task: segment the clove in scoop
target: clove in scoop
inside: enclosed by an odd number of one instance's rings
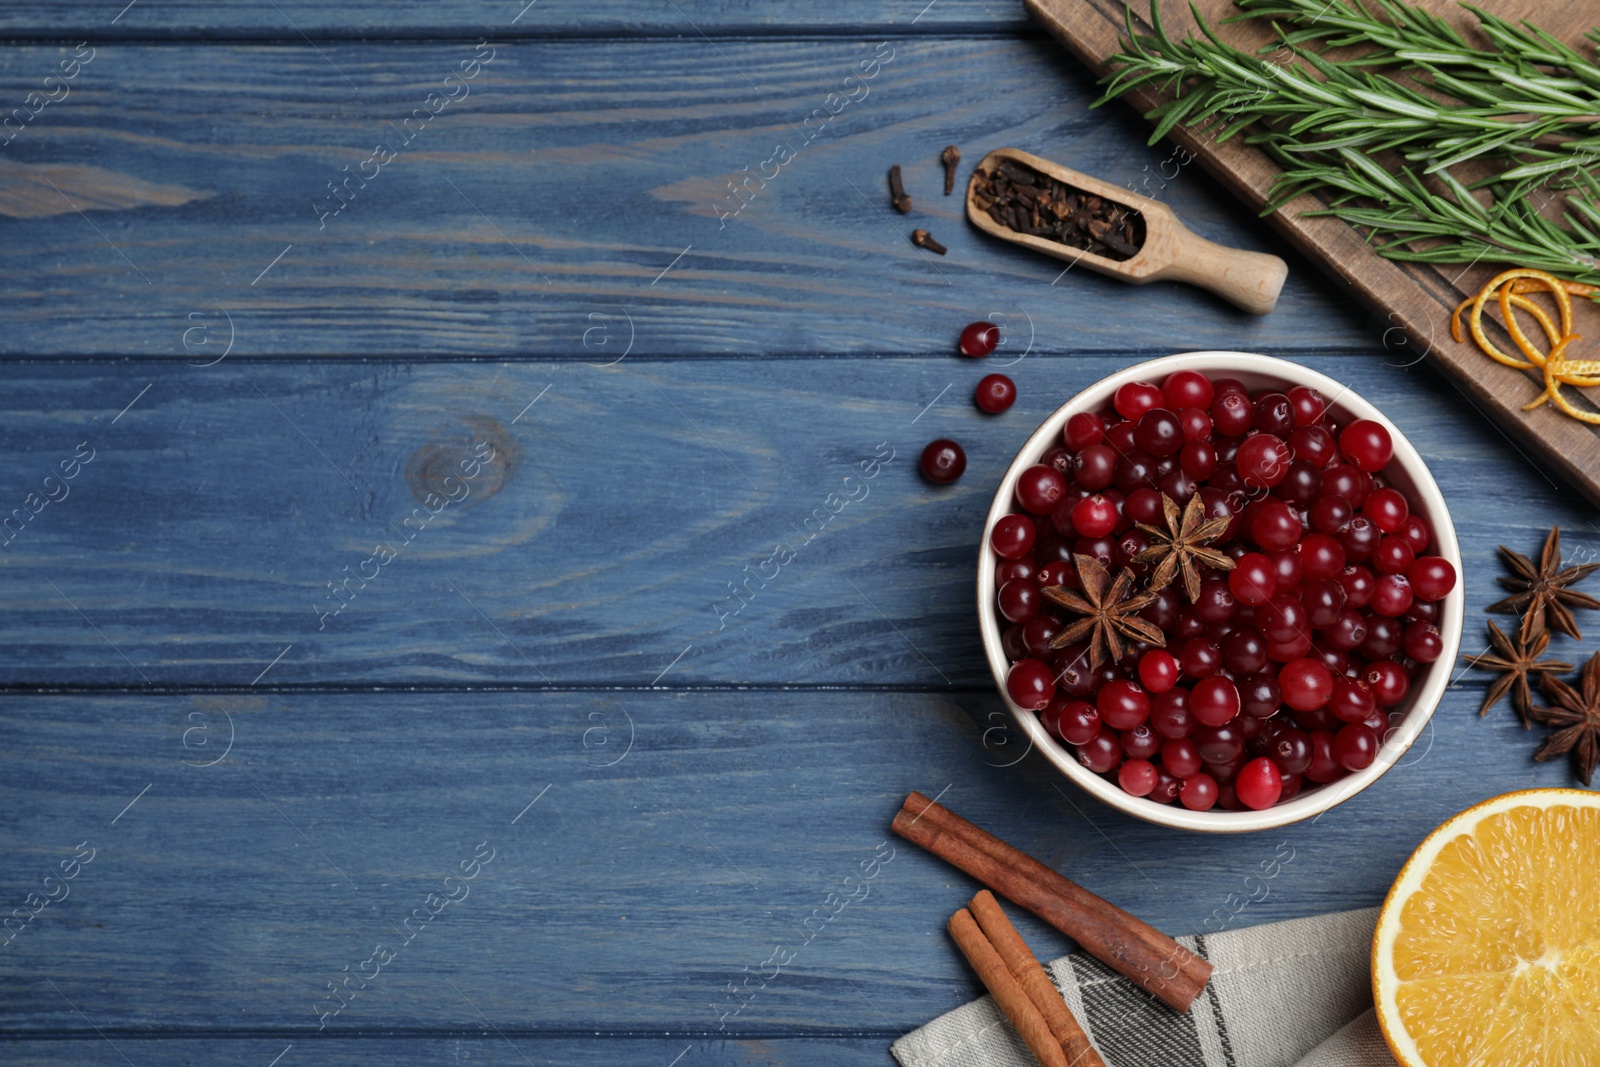
[[[888,180],[892,204],[896,210],[903,214],[908,214],[913,210],[912,199],[906,193],[903,186],[900,165],[893,165],[888,172]]]

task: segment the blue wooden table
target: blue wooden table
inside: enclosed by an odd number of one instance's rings
[[[887,834],[901,797],[919,788],[1171,933],[1376,904],[1414,843],[1448,814],[1507,789],[1569,782],[1504,709],[1480,721],[1481,676],[1461,677],[1405,766],[1314,824],[1225,840],[1161,830],[1099,806],[1010,739],[981,654],[970,593],[977,540],[993,484],[1038,420],[1081,387],[1134,360],[1197,347],[1271,352],[1348,381],[1408,432],[1444,487],[1465,548],[1470,650],[1479,645],[1500,542],[1530,551],[1560,522],[1570,553],[1600,550],[1593,511],[1530,463],[1460,395],[1194,168],[1178,166],[1125,108],[1088,109],[1094,85],[1007,0],[834,0],[772,5],[711,0],[340,4],[18,0],[0,9],[0,241],[3,640],[0,902],[34,915],[0,952],[0,1059],[9,1064],[330,1063],[885,1064],[890,1040],[979,992],[942,930],[972,884]],[[953,141],[970,161],[1010,144],[1158,195],[1207,238],[1289,256],[1292,273],[1277,311],[1254,319],[1186,287],[1127,288],[982,239],[942,194],[937,152]],[[980,368],[951,354],[961,325],[996,318],[1021,401],[997,419],[969,403]],[[880,472],[774,575],[768,559],[873,456]],[[937,491],[915,475],[921,445],[948,434],[967,446],[967,476]],[[1223,902],[1285,844],[1293,853],[1265,899],[1234,915]],[[886,213],[883,174],[902,163],[919,215]],[[837,907],[843,879],[888,850],[866,898]],[[37,904],[61,863],[77,863],[66,898]],[[1070,947],[1056,932],[1023,923],[1041,955]],[[951,247],[941,259],[908,244],[916,224]]]

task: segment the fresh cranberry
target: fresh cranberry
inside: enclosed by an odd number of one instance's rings
[[[1072,516],[1073,525],[1082,537],[1097,538],[1108,536],[1116,527],[1119,516],[1115,504],[1102,495],[1097,494],[1081,500],[1074,508]]]
[[[1440,601],[1454,589],[1457,579],[1456,570],[1450,562],[1439,556],[1423,556],[1415,560],[1407,573],[1415,598],[1428,602]]]
[[[1291,432],[1287,440],[1292,453],[1299,460],[1306,461],[1320,471],[1328,466],[1337,456],[1337,445],[1331,434],[1323,426],[1312,425],[1300,427]]]
[[[1175,687],[1155,696],[1151,703],[1149,722],[1153,729],[1165,738],[1182,738],[1188,736],[1195,724],[1189,708],[1189,691],[1180,687]]]
[[[1209,441],[1213,428],[1210,416],[1203,407],[1188,407],[1178,411],[1178,418],[1186,441],[1191,443]]]
[[[1287,474],[1272,491],[1274,495],[1293,504],[1298,508],[1308,508],[1319,495],[1321,486],[1321,473],[1313,464],[1305,460],[1296,458],[1290,464]]]
[[[1354,513],[1354,508],[1347,500],[1335,494],[1325,492],[1313,502],[1308,514],[1312,529],[1325,534],[1334,535],[1340,534],[1347,526]]]
[[[1236,682],[1241,698],[1241,713],[1253,718],[1264,719],[1271,717],[1280,709],[1282,702],[1279,680],[1270,673],[1263,671],[1244,678]]]
[[[1339,435],[1340,450],[1347,460],[1362,470],[1370,473],[1380,471],[1390,462],[1393,452],[1392,438],[1388,430],[1376,421],[1361,419],[1350,423]]]
[[[1358,609],[1366,607],[1371,599],[1376,587],[1376,581],[1371,571],[1365,567],[1353,564],[1347,566],[1338,578],[1345,590],[1347,606]]]
[[[1113,399],[1113,407],[1125,420],[1137,420],[1146,412],[1159,406],[1163,402],[1162,390],[1151,383],[1137,381],[1125,383],[1116,390]]]
[[[1289,774],[1303,774],[1310,766],[1314,755],[1311,740],[1307,733],[1294,727],[1284,727],[1275,732],[1270,743],[1270,756],[1282,772]]]
[[[1216,673],[1221,667],[1221,654],[1219,645],[1201,636],[1185,641],[1179,649],[1177,659],[1184,673],[1193,678],[1207,678]]]
[[[1327,409],[1327,403],[1320,391],[1312,387],[1301,385],[1290,389],[1287,396],[1294,413],[1294,423],[1296,427],[1310,427],[1322,419]]]
[[[1049,466],[1038,464],[1027,467],[1019,474],[1015,488],[1015,496],[1018,504],[1025,510],[1035,515],[1049,515],[1066,491],[1066,483],[1061,473]]]
[[[1074,458],[1074,476],[1078,485],[1090,491],[1100,491],[1110,486],[1114,478],[1118,457],[1116,452],[1107,444],[1091,444],[1081,449]]]
[[[1390,535],[1381,539],[1371,558],[1372,567],[1380,574],[1407,574],[1414,561],[1414,554],[1409,544],[1404,538],[1397,535]]]
[[[1403,635],[1403,647],[1407,656],[1420,663],[1431,663],[1439,658],[1443,650],[1443,639],[1437,627],[1430,622],[1418,621],[1408,624]]]
[[[1336,762],[1345,770],[1353,772],[1362,770],[1371,765],[1376,757],[1379,741],[1375,731],[1363,723],[1351,723],[1339,730],[1332,740],[1332,755]]]
[[[989,355],[999,346],[1001,335],[1000,327],[996,323],[985,321],[978,321],[970,324],[962,330],[959,341],[959,349],[962,355],[973,358],[981,358]]]
[[[1142,451],[1157,458],[1176,454],[1182,447],[1185,440],[1183,429],[1176,415],[1166,408],[1156,407],[1147,411],[1139,418],[1135,431],[1135,444]]]
[[[940,485],[951,483],[958,479],[966,469],[966,456],[960,445],[950,439],[936,439],[928,444],[922,452],[919,463],[921,472],[928,481]]]
[[[1237,676],[1251,675],[1263,669],[1268,661],[1266,641],[1258,631],[1250,626],[1241,626],[1222,637],[1221,646],[1223,666]]]
[[[1190,370],[1178,370],[1168,376],[1162,384],[1162,395],[1166,406],[1174,410],[1186,408],[1206,408],[1211,405],[1215,392],[1213,384],[1204,374]]]
[[[1263,810],[1277,803],[1282,791],[1282,785],[1279,768],[1268,758],[1257,758],[1244,765],[1240,770],[1234,784],[1238,800],[1251,810]]]
[[[1310,532],[1300,540],[1302,568],[1306,579],[1329,579],[1341,574],[1346,564],[1346,554],[1342,544],[1328,533]]]
[[[1366,483],[1362,470],[1347,464],[1339,464],[1324,470],[1323,475],[1322,490],[1324,494],[1341,498],[1353,508],[1363,500],[1366,492]]]
[[[1225,764],[1240,757],[1243,753],[1245,741],[1242,732],[1234,722],[1215,726],[1197,725],[1191,735],[1204,762],[1215,764]],[[1221,777],[1232,778],[1231,773]]]
[[[1376,707],[1375,698],[1365,681],[1342,675],[1333,679],[1333,691],[1328,703],[1328,710],[1339,720],[1349,723],[1363,721]]]
[[[1105,443],[1120,455],[1129,453],[1135,449],[1134,440],[1135,423],[1130,421],[1121,421],[1107,424]]]
[[[1160,649],[1154,649],[1143,654],[1139,660],[1138,669],[1139,678],[1146,691],[1152,694],[1162,694],[1173,688],[1179,677],[1179,664],[1170,653]]]
[[[1265,603],[1276,591],[1276,574],[1271,562],[1264,554],[1251,552],[1244,555],[1237,561],[1233,570],[1228,573],[1228,586],[1236,601],[1253,606]]]
[[[1241,708],[1240,694],[1233,682],[1223,677],[1207,677],[1195,683],[1190,696],[1191,715],[1204,727],[1220,727],[1236,718]]]
[[[1364,516],[1356,515],[1347,525],[1340,537],[1340,541],[1345,550],[1348,561],[1356,563],[1364,563],[1371,558],[1382,538],[1382,533],[1372,521]]]
[[[1403,700],[1408,693],[1410,683],[1407,671],[1393,660],[1379,659],[1369,663],[1363,676],[1364,680],[1373,694],[1376,705],[1381,708],[1391,707]]]
[[[1251,520],[1250,533],[1258,545],[1270,551],[1282,550],[1300,541],[1302,530],[1299,517],[1291,506],[1282,500],[1270,499],[1259,502]]]
[[[1153,759],[1158,753],[1163,740],[1146,722],[1120,732],[1119,742],[1123,752],[1128,758],[1139,759]]]
[[[995,581],[997,587],[1016,579],[1025,579],[1038,580],[1038,568],[1035,561],[1030,556],[1004,561],[996,564]]]
[[[1391,574],[1382,575],[1377,579],[1371,601],[1371,609],[1380,616],[1395,617],[1401,615],[1411,606],[1413,595],[1409,581],[1404,574]]]
[[[1078,412],[1069,417],[1063,428],[1063,440],[1067,447],[1076,452],[1088,446],[1101,443],[1104,438],[1104,423],[1100,416],[1089,412]]]
[[[1038,588],[1031,580],[1014,580],[1000,587],[997,595],[998,607],[1001,615],[1009,621],[1016,623],[1023,623],[1037,616],[1044,604]]]
[[[1076,757],[1083,766],[1096,773],[1105,774],[1116,767],[1122,756],[1121,744],[1115,733],[1102,726],[1092,738],[1076,746]]]
[[[1029,654],[1041,659],[1049,657],[1053,651],[1049,645],[1063,628],[1059,619],[1052,615],[1042,612],[1023,622],[1021,629],[1023,645]],[[1000,610],[1005,613],[1003,604]]]
[[[1002,516],[991,531],[991,547],[997,555],[1006,560],[1018,560],[1027,555],[1033,547],[1036,539],[1036,529],[1032,520],[1023,515],[1013,513]]]
[[[1366,640],[1368,630],[1366,621],[1359,611],[1348,606],[1342,610],[1332,623],[1321,632],[1322,639],[1330,648],[1341,651],[1347,651],[1357,648]]]
[[[1040,710],[1048,705],[1055,691],[1054,674],[1048,665],[1038,659],[1026,658],[1014,663],[1007,676],[1007,692],[1014,704],[1028,710]]]
[[[1164,741],[1160,753],[1162,765],[1179,778],[1186,778],[1200,771],[1202,760],[1194,743],[1186,738],[1172,738]]]
[[[1315,630],[1324,629],[1336,619],[1346,603],[1346,595],[1343,586],[1332,578],[1319,578],[1307,582],[1299,597],[1307,610],[1309,626]]]
[[[1334,690],[1335,680],[1327,667],[1322,663],[1310,658],[1300,658],[1284,664],[1277,677],[1285,701],[1290,707],[1300,711],[1311,711],[1327,704]]]
[[[1295,414],[1288,397],[1279,392],[1265,392],[1256,395],[1253,404],[1252,427],[1262,433],[1285,437],[1296,425]]]
[[[1148,718],[1150,710],[1150,700],[1144,690],[1135,683],[1123,680],[1108,682],[1096,695],[1096,707],[1104,724],[1118,730],[1128,730],[1145,722]]]
[[[1386,658],[1394,655],[1402,648],[1404,627],[1397,619],[1378,615],[1371,615],[1366,618],[1366,636],[1359,646],[1359,652],[1369,659]]]
[[[996,414],[1004,412],[1012,406],[1017,398],[1017,390],[1014,382],[1006,375],[995,373],[982,377],[975,390],[974,401],[979,408],[987,413]]]
[[[1130,759],[1122,764],[1118,771],[1118,782],[1122,789],[1130,795],[1144,797],[1154,789],[1157,779],[1157,770],[1153,764],[1143,759]]]
[[[1246,487],[1257,490],[1276,486],[1287,475],[1292,458],[1287,444],[1280,438],[1272,434],[1260,433],[1245,440],[1240,446],[1235,461],[1241,477]]]
[[[1179,799],[1185,808],[1194,811],[1207,811],[1216,805],[1219,791],[1217,782],[1211,776],[1204,773],[1196,773],[1184,779],[1179,795]]]
[[[1225,437],[1238,437],[1250,429],[1253,419],[1253,407],[1247,394],[1230,393],[1216,396],[1209,412],[1215,431]]]
[[[1387,534],[1392,534],[1399,531],[1409,516],[1409,506],[1404,495],[1394,488],[1379,488],[1370,493],[1362,503],[1362,513],[1374,522],[1380,530]]]
[[[1304,773],[1305,778],[1312,782],[1321,784],[1333,781],[1346,773],[1334,756],[1333,749],[1334,735],[1326,730],[1315,730],[1310,732],[1313,753],[1311,763]]]
[[[1068,743],[1080,745],[1086,743],[1098,733],[1101,725],[1098,712],[1094,705],[1086,701],[1078,699],[1062,699],[1057,720],[1061,738]],[[1056,702],[1052,701],[1051,707],[1056,707]]]
[[[1427,549],[1431,543],[1431,534],[1425,522],[1415,513],[1408,516],[1399,533],[1406,538],[1416,554],[1420,557]]]

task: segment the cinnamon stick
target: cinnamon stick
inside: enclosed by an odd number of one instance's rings
[[[976,923],[968,910],[963,908],[949,919],[948,929],[953,939],[1026,1045],[1043,1067],[1070,1067],[1069,1062],[1041,1014]]]
[[[1105,1067],[1104,1062],[1050,978],[989,890],[983,890],[974,896],[968,907],[980,929],[1036,1007],[1072,1067]]]
[[[920,794],[912,792],[891,826],[896,833],[948,861],[1002,896],[1023,907],[1078,942],[1082,948],[1178,1011],[1186,1011],[1208,981],[1213,967],[1159,931]]]

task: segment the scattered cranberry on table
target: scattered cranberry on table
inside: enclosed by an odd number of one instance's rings
[[[1404,492],[1384,476],[1394,452],[1390,432],[1376,421],[1338,419],[1318,391],[1304,386],[1251,391],[1238,381],[1179,370],[1160,383],[1132,382],[1119,387],[1108,410],[1073,414],[1062,429],[1062,442],[1016,480],[1015,509],[992,530],[1003,646],[1013,663],[1005,686],[1013,703],[1038,713],[1047,732],[1072,747],[1080,763],[1135,796],[1194,810],[1262,810],[1371,765],[1415,674],[1443,655],[1439,604],[1458,584],[1454,566],[1429,550],[1433,535]],[[1142,597],[1121,626],[1084,608],[1126,569],[1125,598]],[[1116,631],[1117,641],[1103,641],[1097,627]]]
[[[922,452],[919,463],[922,474],[930,482],[941,485],[953,482],[964,473],[966,466],[965,452],[958,443],[948,439],[936,439],[928,444]]]
[[[1006,375],[995,373],[986,376],[980,380],[975,392],[975,403],[982,410],[991,414],[999,414],[1009,409],[1014,403],[1017,397],[1017,390],[1013,381]]]
[[[978,321],[970,324],[963,329],[959,339],[959,350],[962,355],[973,358],[980,358],[988,356],[998,347],[1000,340],[1000,328],[996,323],[985,321]]]

